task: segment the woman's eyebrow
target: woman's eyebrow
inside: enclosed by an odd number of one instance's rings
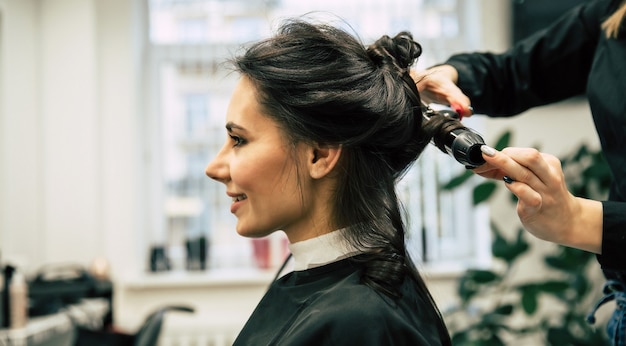
[[[228,132],[232,132],[233,129],[235,129],[246,132],[245,128],[242,127],[232,122],[228,122],[225,126]]]

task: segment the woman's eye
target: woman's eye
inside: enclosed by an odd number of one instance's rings
[[[235,147],[240,146],[246,143],[245,142],[241,137],[240,137],[233,135],[229,135],[229,136],[234,143],[233,146]]]

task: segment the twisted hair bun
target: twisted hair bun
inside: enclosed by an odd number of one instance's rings
[[[414,41],[411,33],[403,31],[392,38],[386,35],[383,36],[368,48],[368,54],[372,60],[381,68],[395,68],[399,73],[403,74],[422,53],[422,48],[420,44]]]

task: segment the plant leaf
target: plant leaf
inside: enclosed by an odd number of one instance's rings
[[[465,170],[460,174],[454,177],[440,187],[440,189],[445,191],[452,190],[458,187],[463,184],[475,174],[470,170]]]
[[[495,314],[504,315],[511,315],[514,309],[514,306],[511,304],[505,304],[507,305],[498,306],[494,311]]]
[[[492,271],[486,270],[478,270],[474,269],[469,271],[471,277],[476,283],[483,284],[487,283],[492,282],[500,278],[500,276],[496,273]]]
[[[514,250],[513,250],[516,254],[518,256],[525,252],[529,249],[529,245],[527,241],[524,238],[524,236],[525,232],[523,228],[519,228],[518,230],[517,241],[514,246]]]
[[[589,281],[584,274],[585,273],[577,273],[577,274],[573,280],[572,287],[576,292],[579,296],[583,296],[590,290],[591,286]]]
[[[462,277],[460,278],[459,283],[457,290],[460,297],[463,303],[466,303],[480,290],[481,286],[487,285],[492,283],[500,279],[500,276],[494,272],[485,270],[468,269]]]
[[[547,281],[540,283],[535,286],[538,289],[544,292],[553,294],[557,295],[561,294],[565,291],[571,286],[569,282],[563,281]]]
[[[497,186],[494,181],[486,181],[476,186],[473,191],[473,205],[475,206],[487,200],[491,197]]]
[[[525,286],[522,290],[522,294],[521,301],[523,309],[528,315],[532,315],[537,309],[538,302],[537,299],[537,293],[536,289],[532,286]]]
[[[499,137],[494,146],[494,148],[498,150],[502,150],[504,148],[509,146],[512,134],[511,130],[507,130]]]
[[[547,334],[547,338],[550,345],[571,345],[576,339],[566,327],[562,327],[560,328],[556,327],[548,328]]]
[[[463,304],[466,304],[478,292],[478,288],[475,282],[468,275],[468,272],[459,279],[457,290],[459,296]]]

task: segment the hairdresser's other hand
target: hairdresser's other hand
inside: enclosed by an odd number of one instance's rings
[[[456,69],[449,65],[440,65],[421,71],[412,70],[411,75],[416,83],[422,99],[427,103],[437,103],[451,106],[454,109],[463,117],[471,116],[472,112],[470,109],[470,99],[457,87],[456,83],[458,79],[458,74]]]
[[[560,160],[552,155],[540,152],[531,148],[505,148],[500,152],[485,146],[483,152],[486,163],[473,171],[484,177],[496,179],[503,179],[507,188],[518,197],[517,213],[525,229],[540,239],[596,253],[601,253],[602,243],[602,202],[576,197],[571,194],[567,188]]]

